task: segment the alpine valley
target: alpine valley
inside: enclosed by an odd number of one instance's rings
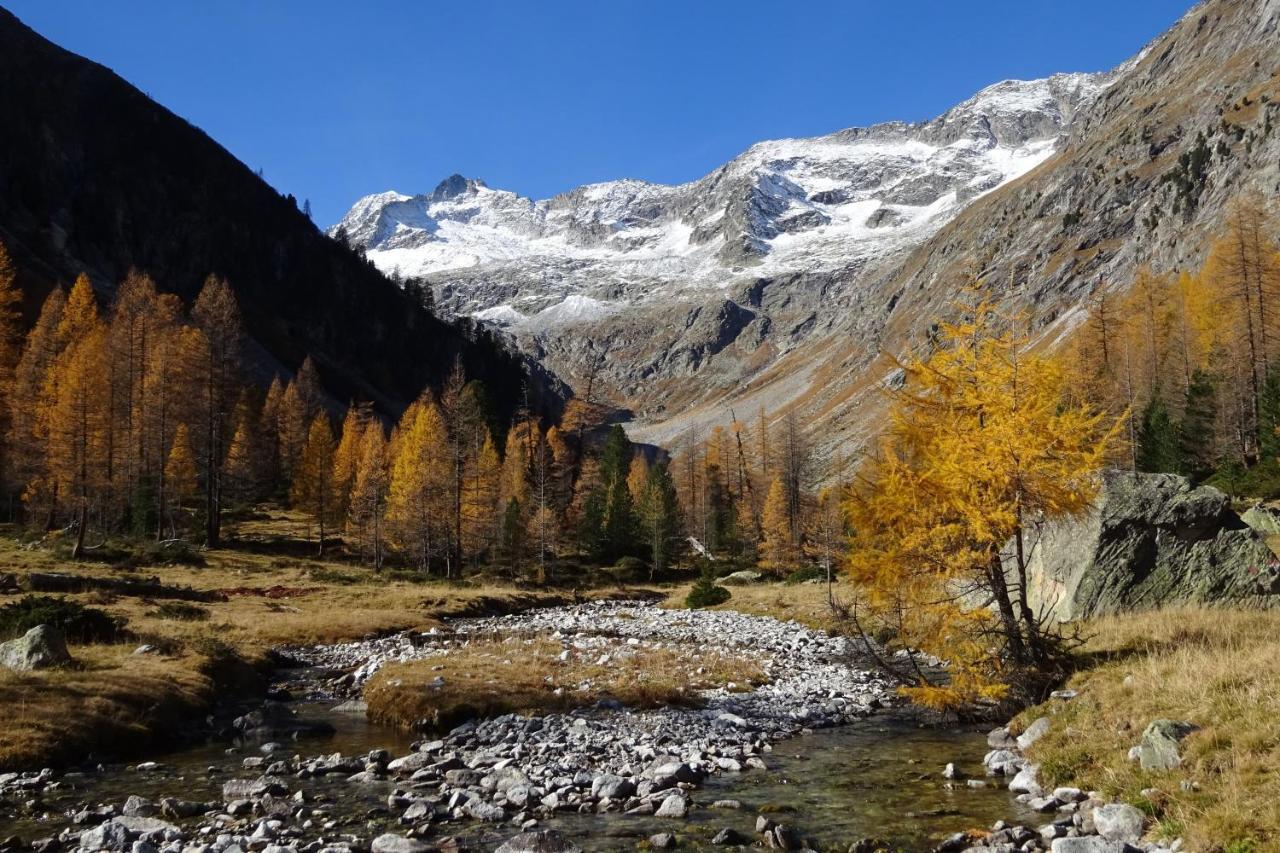
[[[1245,187],[1275,188],[1280,145],[1275,133],[1280,3],[1208,0],[1114,71],[996,83],[931,121],[845,129],[822,137],[763,141],[699,180],[676,186],[626,179],[585,186],[539,201],[454,174],[426,194],[380,193],[361,198],[329,233],[343,235],[385,272],[429,281],[440,311],[502,328],[525,351],[577,390],[632,412],[632,437],[668,446],[690,428],[700,432],[736,417],[797,409],[820,451],[864,444],[884,412],[882,384],[893,379],[895,359],[926,341],[934,317],[945,315],[966,278],[981,278],[1050,341],[1071,328],[1091,292],[1127,281],[1139,263],[1166,269],[1198,260],[1227,200]]]

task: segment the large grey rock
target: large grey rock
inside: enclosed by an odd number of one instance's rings
[[[687,816],[689,803],[687,797],[682,793],[673,793],[664,799],[655,814],[656,817],[683,818]]]
[[[1108,471],[1094,507],[1080,518],[1047,524],[1031,550],[1028,566],[1029,596],[1033,608],[1064,621],[1181,603],[1229,602],[1263,607],[1280,603],[1280,563],[1261,537],[1232,511],[1226,494],[1209,486],[1192,487],[1187,479],[1176,475]]]
[[[591,792],[594,798],[606,797],[612,799],[623,799],[635,793],[635,785],[631,780],[612,774],[602,774],[592,781]]]
[[[113,821],[108,821],[80,834],[79,847],[88,850],[124,850],[129,843],[130,839],[128,830]]]
[[[432,848],[421,841],[389,833],[377,837],[373,841],[370,848],[373,853],[425,853]]]
[[[544,831],[527,832],[514,836],[495,849],[495,853],[580,853],[580,849],[558,832],[554,830],[542,830]]]
[[[751,570],[742,570],[730,574],[720,579],[720,583],[726,585],[747,585],[757,583],[763,579],[763,573]]]
[[[1198,727],[1188,721],[1154,720],[1144,731],[1138,749],[1138,758],[1140,766],[1145,770],[1163,771],[1175,769],[1181,766],[1180,741]]]
[[[1051,846],[1051,853],[1125,853],[1126,845],[1121,842],[1109,841],[1098,836],[1086,836],[1082,837],[1066,837],[1053,839]]]
[[[1046,717],[1040,717],[1031,724],[1016,740],[1017,747],[1022,750],[1028,749],[1045,734],[1050,730],[1050,720]]]
[[[1092,813],[1094,827],[1097,833],[1108,841],[1127,843],[1136,843],[1142,836],[1144,824],[1144,815],[1136,808],[1127,804],[1113,803],[1095,808]]]
[[[16,671],[30,671],[68,665],[72,660],[66,648],[64,637],[58,629],[47,625],[39,625],[30,629],[23,637],[0,644],[0,665]]]

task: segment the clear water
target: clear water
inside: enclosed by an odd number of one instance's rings
[[[846,850],[852,842],[865,837],[882,838],[905,850],[927,850],[951,832],[973,827],[987,827],[998,819],[1034,821],[1034,817],[999,784],[977,789],[944,780],[940,773],[947,761],[982,779],[981,759],[986,750],[985,735],[977,728],[922,727],[905,720],[884,716],[782,742],[766,758],[770,769],[711,777],[695,792],[689,818],[683,821],[621,815],[560,815],[542,825],[561,829],[586,851],[634,850],[638,841],[658,832],[675,832],[686,849],[707,846],[712,835],[727,826],[753,837],[756,815],[762,810],[828,849]],[[0,837],[16,834],[28,840],[53,834],[67,824],[67,811],[81,804],[121,804],[132,793],[151,799],[169,796],[198,801],[220,800],[222,782],[232,778],[252,778],[260,772],[241,769],[243,758],[260,754],[256,745],[233,746],[225,743],[195,746],[153,757],[163,767],[153,771],[134,771],[123,765],[108,766],[103,772],[67,777],[58,789],[45,793],[43,804],[51,818],[0,817]],[[342,826],[326,835],[355,834],[367,837],[398,828],[385,803],[393,783],[353,784],[338,776],[294,782],[328,807]],[[291,751],[307,756],[335,752],[356,756],[379,747],[404,755],[413,739],[405,732],[368,723],[362,716],[332,712],[327,705],[300,705],[302,716],[329,720],[338,731],[331,738],[299,742]],[[454,834],[490,850],[518,829],[466,823],[440,825],[439,834]],[[741,812],[707,808],[718,799],[738,799],[743,805]]]

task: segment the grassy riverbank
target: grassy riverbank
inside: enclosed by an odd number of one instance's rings
[[[82,561],[67,560],[63,543],[53,539],[33,545],[0,532],[0,574],[13,574],[24,587],[31,572],[128,581],[156,581],[165,586],[217,593],[226,600],[186,601],[102,591],[50,594],[105,612],[123,622],[124,632],[113,642],[69,646],[77,667],[20,674],[0,668],[0,771],[76,761],[90,753],[121,758],[151,748],[207,712],[218,692],[249,694],[261,686],[255,671],[265,665],[274,646],[347,641],[394,631],[436,626],[442,616],[505,612],[572,601],[579,594],[569,589],[532,590],[498,582],[471,585],[424,580],[407,573],[376,573],[345,558],[315,560],[305,521],[290,512],[272,510],[230,523],[227,547],[208,551],[159,551],[144,543],[111,542]],[[619,595],[618,588],[605,588],[582,596]],[[20,600],[21,594],[0,595],[0,606]],[[133,654],[144,643],[155,647],[150,654]]]
[[[587,707],[603,699],[611,699],[633,708],[696,705],[696,691],[722,687],[745,691],[765,681],[765,675],[756,661],[693,648],[622,646],[602,655],[600,650],[568,650],[557,640],[477,641],[424,660],[386,665],[371,679],[364,692],[371,719],[403,726],[443,731],[466,719],[513,713],[548,713]]]
[[[1014,724],[1023,727],[1042,715],[1053,721],[1049,732],[1030,750],[1030,757],[1041,764],[1042,780],[1049,785],[1072,784],[1138,805],[1153,818],[1155,837],[1184,839],[1192,850],[1219,850],[1233,853],[1280,850],[1280,690],[1280,614],[1201,609],[1182,609],[1099,620],[1088,626],[1092,637],[1081,651],[1081,668],[1067,685],[1080,693],[1069,701],[1053,700],[1024,712]],[[1154,719],[1186,720],[1201,727],[1182,742],[1183,767],[1165,772],[1144,771],[1126,755]]]

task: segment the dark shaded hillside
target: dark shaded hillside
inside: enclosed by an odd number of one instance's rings
[[[237,294],[250,335],[261,347],[258,360],[269,370],[273,359],[292,371],[309,352],[316,359],[328,389],[339,399],[368,398],[392,412],[413,398],[426,383],[438,384],[459,355],[471,377],[485,380],[506,417],[524,400],[525,364],[488,335],[438,320],[356,254],[323,235],[289,197],[283,197],[206,134],[159,105],[106,68],[55,46],[0,8],[0,238],[17,258],[31,311],[46,291],[85,270],[106,295],[133,265],[153,275],[159,287],[191,301],[210,272],[226,277]],[[531,381],[530,402],[545,411],[557,405],[548,382]]]

